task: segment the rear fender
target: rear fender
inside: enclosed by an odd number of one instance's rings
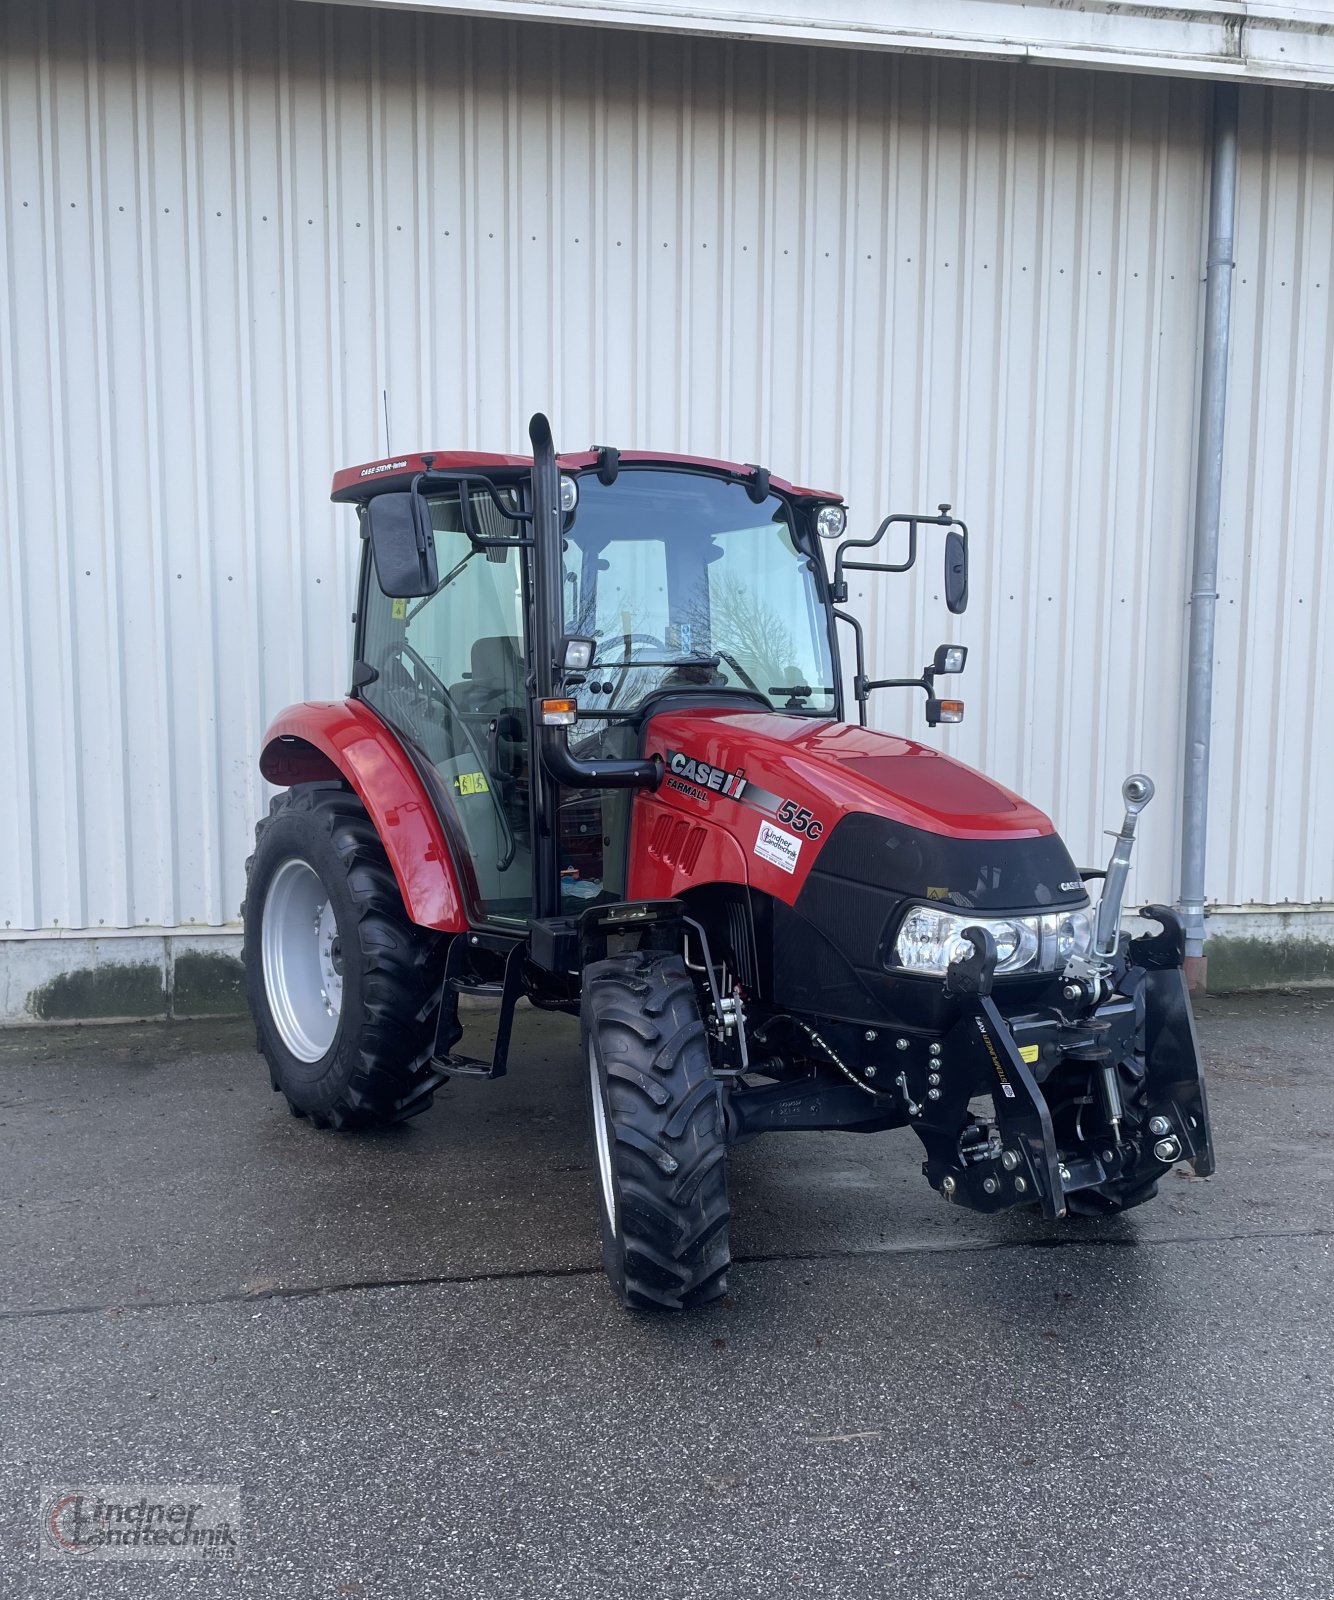
[[[439,813],[412,761],[390,728],[360,701],[308,702],[287,708],[277,716],[264,735],[259,766],[264,778],[277,785],[343,779],[353,788],[369,814],[387,854],[410,920],[422,926],[452,932],[465,931],[468,921],[460,877]]]

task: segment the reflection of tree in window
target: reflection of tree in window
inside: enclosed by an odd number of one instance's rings
[[[754,507],[742,485],[690,474],[635,471],[606,486],[591,474],[582,479],[580,504],[566,548],[567,616],[579,618],[579,632],[597,637],[599,672],[592,673],[580,702],[603,710],[628,711],[658,688],[684,689],[729,684],[759,691],[768,698],[782,685],[784,707],[815,711],[831,700],[828,644],[813,563],[800,544],[787,507],[773,497]],[[792,688],[810,685],[807,694],[793,696]]]
[[[713,644],[737,658],[765,694],[775,684],[792,682],[801,655],[787,619],[772,603],[761,599],[747,582],[735,573],[719,573],[713,579],[709,601],[712,618]]]

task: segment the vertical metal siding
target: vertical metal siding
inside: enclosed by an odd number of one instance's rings
[[[1142,765],[1161,785],[1146,822],[1136,893],[1173,895],[1208,89],[1159,79],[455,20],[302,4],[61,0],[0,10],[0,485],[5,593],[0,704],[0,926],[12,929],[218,924],[234,919],[254,817],[266,800],[254,761],[265,719],[290,700],[342,691],[356,539],[349,514],[326,503],[331,468],[384,452],[383,390],[394,444],[521,448],[528,411],[549,407],[563,445],[603,441],[730,455],[847,491],[858,528],[893,510],[952,500],[976,531],[972,610],[947,628],[932,550],[914,576],[861,588],[876,665],[913,670],[947,633],[971,645],[968,724],[940,741],[1050,809],[1081,859],[1098,856],[1123,772]],[[1314,95],[1245,89],[1209,894],[1227,902],[1334,899],[1334,754],[1311,734],[1317,708],[1334,700],[1331,391],[1334,386],[1334,101]],[[919,703],[884,694],[876,720],[921,733]]]
[[[1334,696],[1334,239],[1334,97],[1254,92],[1242,96],[1233,342],[1220,556],[1214,763],[1211,801],[1220,826],[1211,828],[1210,894],[1226,902],[1334,901],[1334,746],[1327,733]]]

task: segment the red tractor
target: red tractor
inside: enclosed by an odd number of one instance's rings
[[[943,536],[947,607],[966,606],[968,533],[949,512],[887,518],[871,539],[848,539],[839,495],[795,486],[755,466],[603,448],[557,457],[545,417],[531,420],[532,457],[441,453],[404,456],[337,473],[332,499],[356,506],[362,542],[351,690],[345,700],[289,707],[266,732],[260,771],[284,790],[258,827],[244,910],[247,990],[274,1088],[316,1126],[348,1129],[418,1114],[448,1077],[503,1074],[517,1001],[581,1017],[606,1273],[626,1304],[682,1309],[721,1295],[729,1268],[728,1146],[766,1130],[915,1128],[928,1181],[951,1203],[987,1212],[1026,1206],[1048,1218],[1122,1211],[1145,1200],[1179,1159],[1207,1175],[1214,1160],[1177,916],[1161,905],[1142,910],[1156,930],[1131,938],[1119,926],[1135,818],[1153,792],[1147,778],[1126,780],[1126,817],[1105,875],[1078,870],[1046,816],[1012,793],[928,746],[866,728],[867,698],[889,682],[922,687],[931,724],[962,716],[934,680],[964,667],[964,649],[943,645],[918,680],[868,680],[858,621],[844,611],[848,570],[905,572],[928,536]],[[493,996],[498,1012],[488,1050],[466,1049],[459,996]],[[837,634],[852,632],[856,720],[848,720]],[[867,559],[894,527],[905,548],[898,563]],[[1085,880],[1105,878],[1095,911]]]

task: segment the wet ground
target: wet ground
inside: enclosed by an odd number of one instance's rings
[[[1208,1181],[1173,1172],[1149,1206],[1114,1221],[1048,1224],[1024,1215],[984,1219],[948,1207],[925,1184],[911,1134],[770,1136],[735,1152],[732,1290],[724,1303],[687,1318],[630,1316],[614,1304],[599,1271],[591,1162],[573,1023],[522,1011],[508,1079],[454,1084],[410,1127],[356,1138],[314,1131],[271,1093],[248,1028],[231,1022],[0,1034],[0,1595],[511,1596],[1016,1596],[1328,1597],[1334,1592],[1331,1236],[1334,1216],[1334,993],[1205,1002],[1202,1008],[1220,1172]],[[240,1484],[244,1509],[238,1568],[38,1561],[38,1512],[43,1484]]]

